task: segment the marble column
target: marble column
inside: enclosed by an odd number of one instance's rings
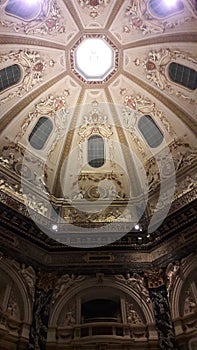
[[[50,273],[39,272],[36,286],[35,291],[35,296],[33,308],[33,313],[32,324],[30,329],[29,342],[28,350],[45,350],[47,337],[48,325],[50,309],[50,304],[53,290],[54,276]]]
[[[145,274],[148,289],[151,301],[152,301],[153,308],[155,320],[155,325],[158,333],[159,345],[160,350],[178,350],[178,346],[177,346],[174,327],[173,322],[171,316],[166,287],[163,278],[163,270],[155,271],[150,271]]]

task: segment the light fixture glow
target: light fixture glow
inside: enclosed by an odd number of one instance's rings
[[[52,230],[57,231],[58,227],[55,223],[53,226],[52,224]]]
[[[177,0],[165,0],[165,4],[170,7],[172,7],[176,5]]]
[[[140,228],[138,224],[136,224],[134,228],[137,230],[139,230],[139,228]]]

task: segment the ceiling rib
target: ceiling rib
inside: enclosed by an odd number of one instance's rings
[[[0,44],[17,44],[24,45],[29,46],[27,45],[35,46],[44,47],[48,48],[53,49],[65,50],[65,45],[58,43],[45,40],[41,39],[37,39],[25,36],[24,37],[19,35],[16,36],[10,35],[3,34],[5,35],[0,35]]]
[[[167,43],[167,44],[172,43],[196,43],[197,41],[197,33],[195,32],[189,33],[191,32],[187,33],[182,33],[182,35],[180,35],[180,33],[172,34],[168,34],[167,38],[166,39],[166,35],[162,35],[145,39],[135,41],[128,44],[123,44],[122,47],[124,50],[127,49],[136,48],[141,47]]]
[[[74,6],[73,1],[71,1],[63,0],[63,1],[65,5],[72,17],[72,18],[75,22],[75,23],[77,26],[80,32],[81,31],[83,30],[83,25],[82,27],[81,21],[76,10]]]
[[[62,152],[59,160],[56,172],[56,175],[54,179],[54,182],[52,190],[52,194],[53,194],[57,197],[61,198],[63,196],[62,191],[60,184],[60,177],[61,167],[64,162],[70,151],[74,133],[76,129],[77,119],[78,114],[77,111],[80,107],[82,103],[83,98],[85,91],[86,90],[82,89],[78,99],[77,103],[69,129],[71,130],[67,133],[66,138],[64,142],[64,144],[62,148]]]

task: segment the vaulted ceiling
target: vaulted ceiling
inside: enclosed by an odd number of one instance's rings
[[[161,13],[155,1],[137,0],[122,1],[106,0],[100,1],[94,0],[52,1],[38,0],[33,3],[23,0],[11,0],[0,3],[0,63],[1,73],[7,67],[18,64],[21,77],[17,83],[0,92],[1,168],[3,176],[1,182],[2,202],[35,221],[43,231],[61,242],[72,246],[72,240],[68,241],[64,235],[65,224],[69,224],[68,232],[76,229],[78,234],[99,228],[95,235],[112,231],[115,235],[107,241],[105,236],[98,242],[85,243],[89,247],[98,246],[113,242],[140,224],[136,230],[146,234],[140,238],[146,243],[169,213],[173,213],[194,200],[196,195],[196,170],[197,94],[195,82],[192,89],[173,80],[170,75],[170,63],[187,67],[196,79],[197,65],[197,6],[194,0],[176,1],[174,7],[161,6]],[[78,47],[92,38],[87,65],[93,64],[100,71],[107,59],[104,46],[99,50],[99,42],[103,42],[111,53],[111,65],[105,74],[88,77],[81,73],[76,61]],[[90,165],[88,159],[88,141],[95,136],[104,140],[104,165],[95,167]],[[42,147],[32,147],[31,136],[43,116],[52,122],[52,129]],[[73,246],[84,246],[77,239]],[[145,117],[147,124],[140,126]],[[6,199],[13,198],[16,205]]]

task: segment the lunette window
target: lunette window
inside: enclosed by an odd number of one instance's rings
[[[138,123],[138,127],[143,136],[150,147],[153,148],[157,147],[162,143],[163,139],[163,134],[155,123],[151,116],[147,115],[145,115],[141,117]]]
[[[1,92],[14,85],[15,85],[20,82],[22,74],[21,73],[21,69],[19,65],[18,64],[14,64],[14,65],[9,66],[0,70],[0,92]]]
[[[173,62],[169,64],[168,70],[169,76],[172,81],[185,87],[191,90],[195,90],[197,87],[197,71],[195,71],[195,70],[178,63],[174,62]]]
[[[29,137],[29,141],[31,146],[36,149],[39,150],[41,150],[44,146],[53,128],[53,124],[49,118],[45,117],[41,117],[36,124],[33,129]]]
[[[162,18],[174,14],[183,10],[184,8],[183,2],[179,0],[177,0],[175,4],[168,4],[166,0],[149,0],[148,4],[150,9],[152,13],[158,17]]]
[[[104,142],[102,137],[97,135],[93,135],[95,136],[91,136],[88,140],[88,164],[93,167],[96,168],[101,167],[104,163]]]
[[[41,8],[41,1],[27,1],[26,0],[25,5],[23,0],[9,0],[5,8],[5,10],[6,14],[14,16],[24,20],[31,20],[37,17],[40,12]]]

